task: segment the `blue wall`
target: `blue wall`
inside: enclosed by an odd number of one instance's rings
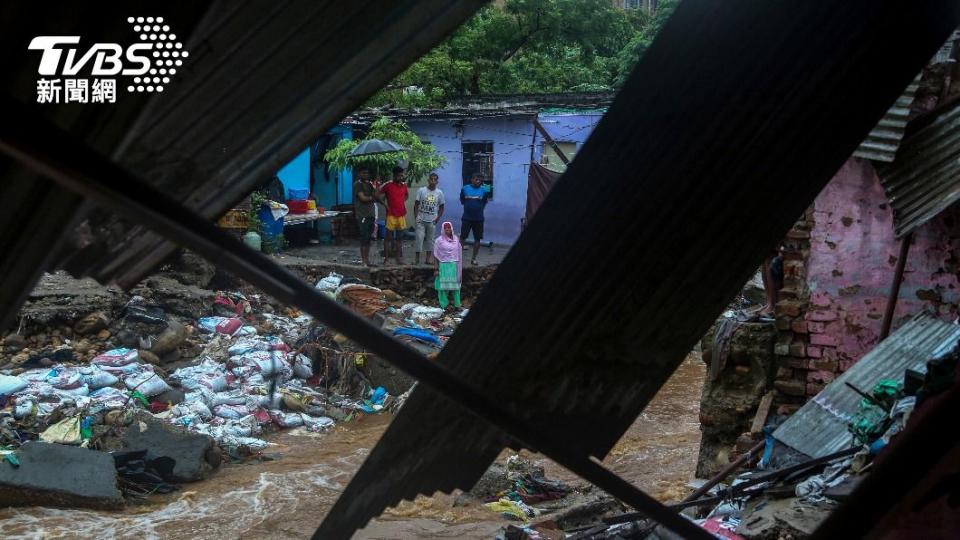
[[[305,149],[292,160],[283,167],[277,174],[285,189],[285,198],[289,198],[289,190],[294,189],[301,189],[310,190],[310,149]]]
[[[445,219],[450,219],[459,232],[463,208],[459,201],[459,191],[463,184],[462,172],[462,142],[492,141],[494,156],[494,199],[486,206],[484,240],[511,246],[521,233],[521,219],[525,217],[528,174],[532,146],[534,160],[540,161],[542,138],[535,136],[531,117],[506,117],[485,119],[463,120],[463,128],[459,131],[452,121],[410,121],[407,125],[423,139],[434,145],[449,161],[439,171],[440,185],[446,197]],[[584,113],[545,113],[538,116],[546,131],[558,140],[576,142],[579,149],[603,114],[599,111]],[[410,212],[416,190],[422,182],[411,188]]]
[[[277,173],[285,190],[285,196],[289,197],[289,189],[304,189],[312,193],[319,206],[330,209],[337,204],[352,204],[352,189],[353,177],[350,168],[340,171],[330,170],[328,173],[322,161],[322,153],[326,151],[315,144],[300,153]],[[340,125],[331,129],[328,133],[334,136],[331,147],[342,139],[352,139],[352,127]],[[329,241],[331,232],[330,221],[323,220],[316,223],[321,241]],[[298,227],[313,227],[312,223],[308,225],[298,225]],[[310,184],[313,177],[313,185]]]

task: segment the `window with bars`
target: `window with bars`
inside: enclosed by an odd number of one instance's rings
[[[493,167],[494,152],[492,141],[464,141],[462,144],[462,175],[464,186],[469,182],[474,173],[479,173],[490,195],[490,200],[493,199],[494,192],[493,188],[494,184]]]

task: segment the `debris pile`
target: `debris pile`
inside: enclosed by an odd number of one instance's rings
[[[222,453],[237,460],[268,448],[268,433],[292,427],[320,433],[362,415],[397,409],[403,403],[375,381],[387,373],[377,358],[293,309],[277,309],[261,296],[237,291],[193,291],[191,301],[173,300],[176,313],[170,311],[172,291],[189,287],[164,276],[152,276],[122,304],[120,292],[110,291],[111,306],[67,319],[52,317],[46,322],[64,327],[55,334],[13,332],[2,341],[0,364],[0,457],[0,493],[10,486],[31,493],[18,504],[76,505],[97,508],[116,507],[119,494],[136,497],[173,490],[176,483],[200,480],[221,464]],[[436,354],[466,314],[405,302],[398,295],[331,274],[316,287],[427,354]],[[22,472],[8,479],[10,469],[51,466],[40,458],[58,453],[61,447],[75,453],[101,477],[104,462],[111,465],[105,486],[95,497],[83,497],[82,486],[58,486],[56,476],[35,481]],[[404,385],[397,377],[383,376],[396,395],[408,396],[412,381]]]
[[[752,540],[808,537],[873,470],[873,465],[911,424],[911,418],[923,416],[922,407],[933,398],[959,385],[957,367],[960,362],[960,327],[920,315],[900,329],[826,387],[790,417],[772,416],[761,430],[763,434],[753,449],[701,485],[682,502],[667,505],[719,538]],[[638,513],[595,516],[592,522],[572,528],[560,525],[562,531],[579,539],[676,538],[673,534]],[[515,527],[504,538],[549,538],[556,520],[522,528]],[[750,471],[738,473],[740,467],[753,465]]]

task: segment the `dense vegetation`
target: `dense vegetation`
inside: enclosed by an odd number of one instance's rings
[[[418,106],[438,105],[455,96],[523,93],[540,93],[613,90],[623,82],[674,9],[676,0],[664,0],[653,15],[641,10],[624,10],[613,7],[610,0],[507,0],[502,7],[491,5],[482,9],[447,40],[419,60],[370,100],[369,105]]]

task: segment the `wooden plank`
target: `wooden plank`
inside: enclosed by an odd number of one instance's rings
[[[750,433],[761,433],[768,417],[770,408],[774,397],[774,391],[771,390],[765,394],[761,400],[751,426]]]

